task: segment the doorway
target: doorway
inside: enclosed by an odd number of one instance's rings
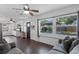
[[[31,25],[31,22],[27,22],[26,25],[26,29],[27,37],[26,35],[27,39],[30,39],[31,38],[30,33],[31,33],[30,29]]]

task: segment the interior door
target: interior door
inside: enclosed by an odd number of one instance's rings
[[[27,39],[30,39],[31,35],[30,37],[31,30],[30,32],[31,23],[29,22],[26,23],[26,27],[27,31],[26,29],[27,35]]]
[[[2,24],[0,22],[0,42],[2,39]]]

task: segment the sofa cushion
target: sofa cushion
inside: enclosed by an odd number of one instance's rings
[[[71,39],[65,40],[63,41],[63,45],[66,52],[69,53],[69,50],[73,41],[76,39],[73,38],[69,38]]]
[[[71,45],[71,46],[69,50],[70,51],[77,45],[79,44],[79,40],[74,40]]]
[[[3,54],[8,52],[11,48],[11,47],[5,40],[4,38],[1,43],[0,41],[0,53],[4,53]]]
[[[15,42],[12,42],[8,44],[11,46],[11,49],[16,47],[16,46]]]
[[[6,53],[10,50],[10,46],[6,44],[0,44],[0,54],[2,54]]]
[[[58,45],[52,48],[52,50],[53,50],[66,54],[68,53],[64,50],[64,48],[63,44],[58,44]]]
[[[10,50],[7,54],[25,54],[18,48],[14,48]]]
[[[79,44],[75,46],[70,52],[70,54],[79,54]]]
[[[59,51],[53,50],[51,50],[47,53],[50,54],[64,54],[64,53]]]

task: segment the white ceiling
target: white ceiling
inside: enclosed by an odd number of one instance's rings
[[[11,18],[14,18],[14,20],[19,20],[17,19],[28,17],[24,14],[20,15],[22,12],[23,14],[23,10],[16,10],[12,8],[17,8],[21,9],[25,6],[21,4],[0,4],[0,21],[2,21],[7,20],[5,22]],[[39,12],[38,15],[52,10],[52,11],[56,9],[62,8],[70,5],[68,4],[31,4],[28,6],[32,9],[36,9],[40,11]]]

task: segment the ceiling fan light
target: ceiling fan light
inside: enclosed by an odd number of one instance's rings
[[[29,11],[24,11],[25,14],[29,14]]]
[[[28,6],[26,4],[24,8],[27,9],[28,9]]]

